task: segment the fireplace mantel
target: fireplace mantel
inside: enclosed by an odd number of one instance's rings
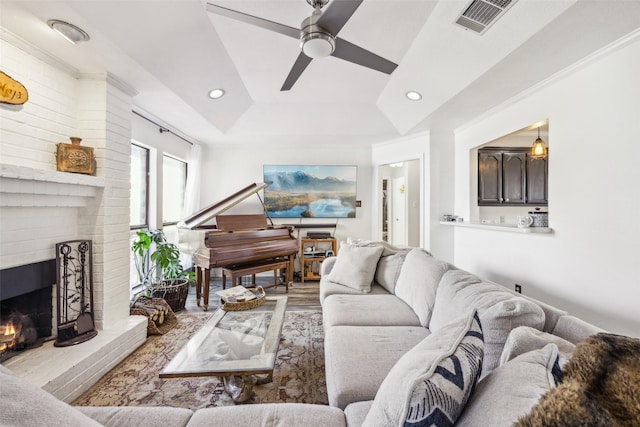
[[[27,167],[0,163],[0,207],[83,207],[87,205],[87,200],[96,196],[105,185],[105,179],[102,177],[38,169]]]

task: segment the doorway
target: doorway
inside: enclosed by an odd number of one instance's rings
[[[422,193],[420,177],[420,161],[417,159],[379,166],[378,175],[382,191],[380,196],[381,220],[380,228],[382,239],[394,245],[403,246],[420,247],[421,192]]]

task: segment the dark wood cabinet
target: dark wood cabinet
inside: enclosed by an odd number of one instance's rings
[[[502,196],[501,188],[502,176],[502,153],[491,151],[479,151],[478,156],[478,201],[487,204],[500,204]]]
[[[528,148],[487,148],[478,150],[478,206],[505,205],[530,205],[543,206],[547,205],[547,158],[539,159],[531,157]]]
[[[543,205],[547,205],[548,201],[548,197],[547,193],[548,185],[547,181],[548,177],[548,157],[542,158],[536,158],[529,156],[527,158],[527,194],[526,199],[528,204]]]
[[[518,153],[506,152],[502,154],[502,202],[505,204],[521,204],[526,203],[526,153],[516,152]]]

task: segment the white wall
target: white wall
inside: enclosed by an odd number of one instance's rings
[[[129,115],[133,90],[108,75],[78,75],[76,70],[0,28],[3,71],[22,83],[29,92],[29,101],[21,106],[0,105],[0,161],[3,165],[2,187],[0,203],[0,269],[56,258],[55,243],[77,239],[91,239],[93,243],[95,320],[98,328],[111,327],[129,317],[128,257],[130,137],[131,133]],[[97,166],[96,177],[60,172],[56,171],[56,143],[69,141],[69,136],[81,136],[83,145],[94,147]],[[4,174],[18,167],[18,173]]]
[[[418,160],[418,182],[423,190],[419,197],[421,205],[420,214],[420,234],[419,239],[411,238],[412,243],[418,240],[417,244],[422,247],[429,248],[429,237],[423,225],[428,215],[429,185],[425,171],[426,160],[429,147],[429,134],[423,134],[415,136],[394,140],[373,145],[371,153],[371,161],[373,165],[373,171],[372,192],[375,202],[372,207],[372,216],[371,233],[372,239],[382,240],[382,231],[381,227],[382,219],[381,204],[377,201],[382,199],[382,178],[380,166],[392,163],[403,162],[411,160]]]
[[[203,207],[218,201],[254,182],[263,182],[263,164],[299,165],[357,165],[357,200],[362,200],[362,207],[356,209],[356,218],[340,218],[334,236],[340,241],[349,237],[370,239],[371,225],[371,213],[374,202],[372,198],[372,179],[371,152],[368,147],[333,144],[329,143],[321,145],[305,145],[304,140],[294,146],[286,145],[268,147],[247,145],[237,146],[227,145],[203,147],[202,174],[200,203]],[[257,196],[253,196],[227,212],[231,214],[262,213],[263,209]],[[304,219],[303,223],[335,223],[336,219]],[[295,223],[299,221],[294,219],[278,219],[274,223]],[[305,230],[301,230],[299,236],[305,236]],[[327,229],[323,231],[333,231],[333,229]]]
[[[554,142],[549,161],[549,218],[553,233],[548,235],[530,235],[461,228],[455,228],[455,264],[486,278],[494,280],[512,289],[515,282],[522,284],[524,293],[557,306],[613,332],[640,337],[640,317],[637,313],[640,305],[640,224],[637,220],[640,204],[639,190],[640,176],[640,32],[532,91],[524,97],[457,132],[455,148],[455,213],[466,218],[472,209],[469,201],[471,176],[470,149],[544,119],[549,118],[549,139]]]

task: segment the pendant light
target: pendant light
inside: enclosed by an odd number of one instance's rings
[[[532,146],[531,152],[531,156],[535,158],[545,158],[547,155],[547,147],[546,147],[544,142],[540,137],[540,127],[538,127],[538,136],[536,140],[534,142]]]

